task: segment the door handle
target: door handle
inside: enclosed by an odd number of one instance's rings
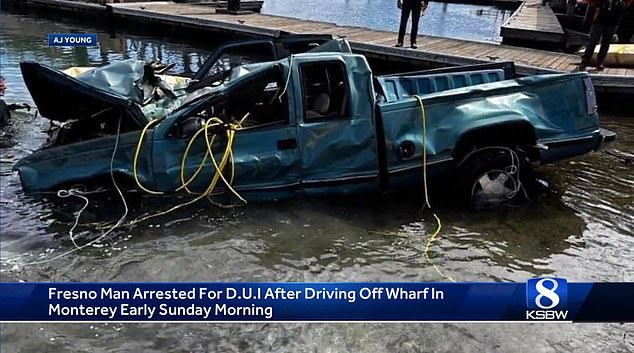
[[[284,150],[293,149],[297,148],[297,141],[294,137],[289,139],[285,139],[279,140],[277,142],[277,146],[278,150]]]

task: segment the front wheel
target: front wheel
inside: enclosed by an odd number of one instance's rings
[[[458,181],[460,189],[460,196],[465,200],[467,204],[475,208],[488,208],[524,202],[527,198],[524,183],[531,172],[528,164],[522,160],[519,153],[511,148],[503,147],[486,147],[473,151],[464,158],[458,169]]]

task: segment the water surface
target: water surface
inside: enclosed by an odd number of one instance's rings
[[[202,204],[139,226],[114,232],[96,247],[88,248],[53,262],[25,267],[25,263],[49,258],[73,248],[68,236],[69,225],[57,221],[72,219],[72,213],[82,207],[80,200],[67,200],[63,208],[52,194],[44,200],[24,195],[11,165],[44,143],[46,120],[17,113],[10,125],[3,130],[0,169],[0,281],[439,281],[444,280],[422,256],[425,243],[435,224],[430,213],[420,212],[421,200],[392,199],[385,202],[371,202],[363,198],[347,200],[300,200],[254,205],[232,210],[221,210]],[[538,275],[558,275],[573,281],[634,281],[634,170],[623,159],[632,158],[634,147],[634,117],[603,116],[604,126],[619,133],[618,143],[606,153],[594,153],[578,159],[541,169],[554,186],[547,196],[525,207],[492,212],[469,212],[446,205],[438,210],[444,228],[431,252],[432,259],[444,273],[460,281],[522,281]],[[0,327],[1,352],[370,352],[628,352],[634,350],[633,325],[425,324],[249,324],[54,324],[4,325]],[[122,34],[113,39],[99,30],[2,12],[0,40],[0,71],[8,78],[7,102],[31,101],[19,73],[18,61],[28,59],[62,68],[75,65],[99,65],[123,58],[157,59],[178,64],[176,71],[194,71],[206,54],[205,46],[184,45],[169,40]],[[81,30],[99,33],[100,48],[48,48],[45,33]],[[83,221],[91,222],[101,213],[115,219],[121,210],[120,201],[115,198],[85,214]],[[78,233],[82,239],[94,239],[103,231],[81,226]],[[133,209],[131,218],[157,203],[146,200]]]
[[[312,0],[298,1],[276,0],[265,0],[261,13],[334,23],[339,25],[354,26],[397,32],[400,24],[400,11],[396,6],[396,0]],[[427,11],[421,19],[419,25],[419,33],[427,35],[491,42],[501,42],[499,31],[500,27],[512,13],[512,8],[508,6],[501,7],[481,5],[453,4],[430,2]]]

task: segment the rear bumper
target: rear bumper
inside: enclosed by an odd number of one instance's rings
[[[594,150],[597,151],[604,149],[615,142],[616,140],[616,133],[612,131],[605,129],[601,128],[600,131],[599,138],[596,146]]]
[[[606,129],[601,128],[598,132],[596,130],[590,135],[583,136],[552,141],[539,141],[546,147],[539,150],[541,164],[554,163],[563,160],[583,155],[590,152],[602,150],[611,144],[616,140],[616,133]]]

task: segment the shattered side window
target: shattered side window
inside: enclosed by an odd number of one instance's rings
[[[190,136],[203,126],[208,119],[215,117],[227,122],[238,122],[246,116],[242,124],[243,129],[284,125],[289,125],[289,103],[284,89],[286,77],[281,72],[280,67],[274,67],[254,77],[248,78],[230,90],[221,99],[213,99],[205,106],[200,107],[176,124],[169,135],[173,137],[186,138]]]
[[[279,67],[268,71],[263,75],[251,82],[247,82],[230,94],[225,110],[226,117],[230,119],[238,121],[248,114],[243,124],[244,127],[267,126],[281,124],[289,124],[289,106],[286,92],[284,90],[286,77],[283,76]]]

